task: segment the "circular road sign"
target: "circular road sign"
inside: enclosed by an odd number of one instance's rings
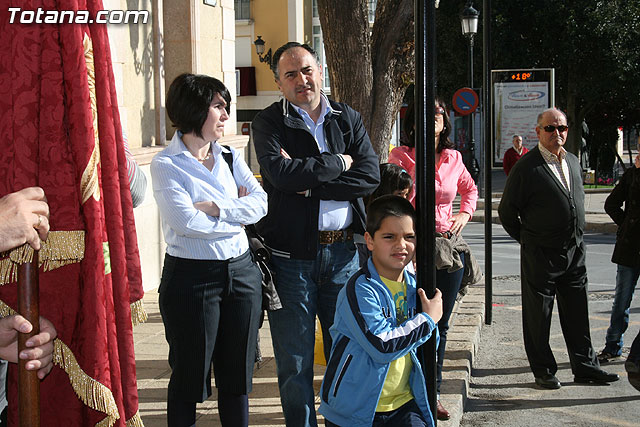
[[[463,116],[470,114],[476,111],[479,102],[478,97],[476,93],[473,89],[464,87],[456,91],[453,97],[453,107],[457,113]]]

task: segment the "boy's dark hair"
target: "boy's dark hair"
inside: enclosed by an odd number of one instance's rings
[[[229,114],[230,109],[231,99],[229,91],[222,82],[215,78],[209,76],[184,73],[175,78],[171,84],[168,91],[166,103],[166,111],[174,127],[184,134],[194,132],[196,136],[202,138],[202,127],[208,115],[210,106],[216,94],[220,94],[227,104],[226,109]]]
[[[392,194],[396,191],[399,191],[407,189],[411,192],[413,185],[413,181],[410,175],[401,166],[391,163],[380,164],[380,184],[367,199],[367,204],[379,197],[385,195]]]
[[[306,50],[315,58],[316,64],[320,67],[321,65],[319,57],[317,53],[313,48],[306,44],[302,44],[298,42],[288,42],[277,49],[274,54],[270,66],[276,80],[279,80],[279,60],[283,53],[292,48],[300,47]]]
[[[367,213],[366,231],[373,237],[376,231],[378,231],[383,220],[391,216],[397,217],[410,216],[414,224],[416,223],[416,214],[415,210],[409,201],[402,197],[395,195],[384,195],[372,201],[369,205]]]
[[[443,120],[444,127],[440,134],[439,144],[436,151],[439,153],[446,148],[451,149],[455,148],[455,144],[449,139],[452,127],[446,104],[442,98],[436,96],[436,105],[444,109]],[[413,101],[408,107],[405,114],[403,124],[403,130],[407,139],[401,140],[401,144],[410,147],[414,147],[416,138],[415,131],[415,107]]]

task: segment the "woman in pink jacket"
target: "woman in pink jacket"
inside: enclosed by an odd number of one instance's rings
[[[461,232],[475,211],[478,194],[476,185],[463,163],[461,154],[455,148],[449,137],[451,130],[451,123],[447,113],[446,104],[437,98],[435,109],[435,131],[436,169],[435,174],[436,208],[436,235],[446,238]],[[442,291],[443,307],[443,315],[438,324],[440,336],[440,343],[437,350],[437,390],[439,396],[442,379],[442,369],[450,317],[463,278],[464,268],[450,273],[445,269],[436,271],[436,287]],[[390,154],[389,162],[397,164],[404,168],[415,181],[415,125],[414,108],[411,103],[406,113],[403,127],[407,137],[404,144],[393,149]],[[440,420],[448,420],[451,416],[438,399],[437,416]],[[453,215],[453,201],[457,194],[461,194],[460,211]],[[415,184],[409,199],[415,207]],[[465,256],[461,256],[463,263]]]

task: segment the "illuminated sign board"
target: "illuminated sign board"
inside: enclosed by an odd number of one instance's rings
[[[537,116],[543,111],[555,104],[554,77],[554,69],[513,69],[509,70],[492,70],[492,135],[490,140],[492,144],[492,163],[494,167],[501,167],[505,152],[512,147],[513,136],[517,134],[523,136],[523,145],[529,149],[535,147],[538,142],[535,130]]]

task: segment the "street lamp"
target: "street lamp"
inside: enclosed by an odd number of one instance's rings
[[[462,34],[469,39],[469,87],[473,90],[473,53],[474,37],[477,32],[479,13],[472,5],[472,1],[468,1],[466,6],[461,15]],[[469,150],[471,159],[470,162],[470,173],[476,183],[479,173],[479,166],[475,154],[475,145],[473,125],[473,120],[474,112],[469,115]]]
[[[271,67],[272,54],[272,50],[271,47],[263,58],[262,54],[264,53],[265,49],[265,41],[258,35],[256,41],[255,39],[254,43],[256,50],[256,52],[259,58],[260,62],[267,62],[268,67]]]

